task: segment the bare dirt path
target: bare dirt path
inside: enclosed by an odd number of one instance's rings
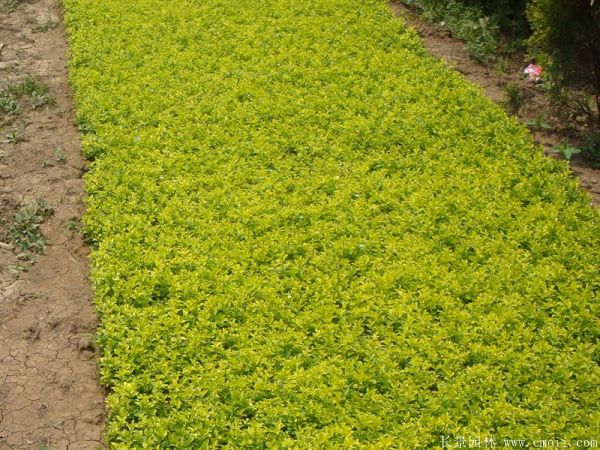
[[[548,109],[547,100],[543,92],[532,83],[524,79],[522,73],[522,61],[512,61],[511,65],[505,73],[500,73],[493,68],[482,66],[471,59],[465,50],[463,42],[452,38],[449,31],[434,27],[420,19],[418,15],[399,0],[391,0],[389,5],[393,13],[404,18],[409,26],[413,27],[422,39],[428,51],[446,62],[450,67],[464,75],[468,80],[482,87],[490,99],[497,103],[503,103],[506,99],[506,92],[505,88],[509,83],[518,86],[526,98],[523,107],[519,112],[519,119],[524,121],[536,119],[540,112]],[[593,203],[600,208],[600,170],[591,168],[581,157],[574,157],[570,164],[573,173],[579,178],[581,187],[591,193]],[[561,132],[543,130],[532,131],[537,143],[543,147],[549,157],[558,157],[549,150],[555,146],[560,144],[564,136]]]
[[[101,441],[104,418],[104,396],[97,380],[95,343],[93,337],[96,327],[88,270],[87,249],[78,230],[83,207],[83,180],[84,163],[80,149],[77,129],[74,124],[72,100],[67,77],[67,47],[58,0],[0,0],[0,148],[0,449],[105,449]],[[44,254],[36,252],[44,243],[35,233],[38,221],[46,244]]]

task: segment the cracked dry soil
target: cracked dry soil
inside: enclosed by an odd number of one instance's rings
[[[21,102],[20,112],[9,118],[0,111],[0,449],[68,450],[105,448],[102,439],[104,419],[104,394],[98,383],[96,364],[97,351],[93,338],[97,324],[92,304],[87,248],[77,228],[83,209],[83,179],[84,163],[74,120],[71,94],[67,76],[67,43],[58,0],[0,1],[0,89],[11,83],[18,83],[30,76],[47,85],[53,101],[44,106],[34,105],[34,100]],[[47,242],[44,254],[36,254],[32,262],[26,261],[20,248],[11,248],[9,231],[15,220],[15,212],[38,198],[44,198],[55,212],[42,223],[41,230]]]

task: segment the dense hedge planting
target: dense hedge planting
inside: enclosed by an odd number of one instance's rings
[[[71,73],[84,150],[89,159],[87,231],[93,243],[93,284],[102,323],[98,338],[102,351],[101,380],[109,390],[107,436],[113,448],[244,449],[275,448],[440,448],[440,436],[479,435],[532,438],[588,438],[598,431],[600,393],[599,216],[561,162],[545,159],[524,128],[465,80],[426,53],[417,37],[391,15],[384,0],[237,1],[205,0],[64,0],[71,43]]]

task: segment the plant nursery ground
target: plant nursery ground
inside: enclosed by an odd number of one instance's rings
[[[600,393],[599,302],[600,217],[564,162],[546,158],[526,128],[464,78],[427,52],[421,40],[391,13],[386,2],[378,0],[241,1],[65,0],[77,118],[90,171],[86,174],[87,208],[85,231],[92,244],[92,280],[101,324],[98,334],[101,381],[108,391],[106,437],[113,448],[388,448],[409,449],[440,448],[444,437],[487,436],[496,439],[597,439]]]
[[[325,448],[435,449],[470,438],[492,439],[500,447],[504,439],[598,440],[600,395],[599,216],[565,164],[545,157],[527,130],[460,75],[427,53],[422,41],[379,0],[240,1],[64,0],[76,110],[75,127],[66,69],[65,44],[59,9],[52,0],[5,1],[12,11],[0,16],[0,79],[2,117],[0,295],[0,449],[102,449],[103,393],[96,382],[96,327],[87,272],[87,251],[79,233],[84,171],[88,195],[84,231],[92,247],[92,284],[99,317],[100,380],[107,394],[106,438],[112,448],[244,449]]]

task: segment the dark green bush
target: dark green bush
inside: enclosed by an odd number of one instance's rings
[[[423,0],[414,2],[426,10],[439,12],[446,11],[454,6],[451,4],[457,4],[464,9],[475,12],[481,16],[486,16],[494,23],[499,26],[502,30],[514,34],[523,35],[527,33],[528,28],[525,11],[526,11],[527,0],[495,0],[491,1],[487,0]]]
[[[489,14],[497,17],[502,25],[506,27],[517,24],[521,24],[524,22],[527,0],[472,0],[464,2],[466,3],[480,6]]]
[[[531,0],[527,8],[527,13],[533,32],[529,40],[530,49],[531,53],[545,63],[553,80],[561,84],[573,84],[590,89],[596,94],[596,100],[600,92],[600,2],[593,3],[588,0]]]
[[[528,28],[525,16],[525,0],[505,0],[498,2],[467,0],[449,0],[445,1],[433,0],[411,0],[406,3],[418,5],[425,18],[440,23],[452,33],[453,37],[464,41],[467,53],[475,60],[481,63],[491,62],[495,59],[501,35],[509,36],[511,40],[519,45],[527,36]]]
[[[493,59],[498,43],[499,28],[497,21],[486,15],[484,11],[479,7],[470,6],[459,0],[450,0],[445,2],[432,1],[415,2],[419,7],[425,18],[431,21],[440,23],[451,32],[453,37],[464,41],[466,51],[470,57],[481,63],[489,62]]]
[[[600,169],[600,133],[595,133],[587,136],[585,143],[582,149],[584,151],[585,155],[594,168]]]

